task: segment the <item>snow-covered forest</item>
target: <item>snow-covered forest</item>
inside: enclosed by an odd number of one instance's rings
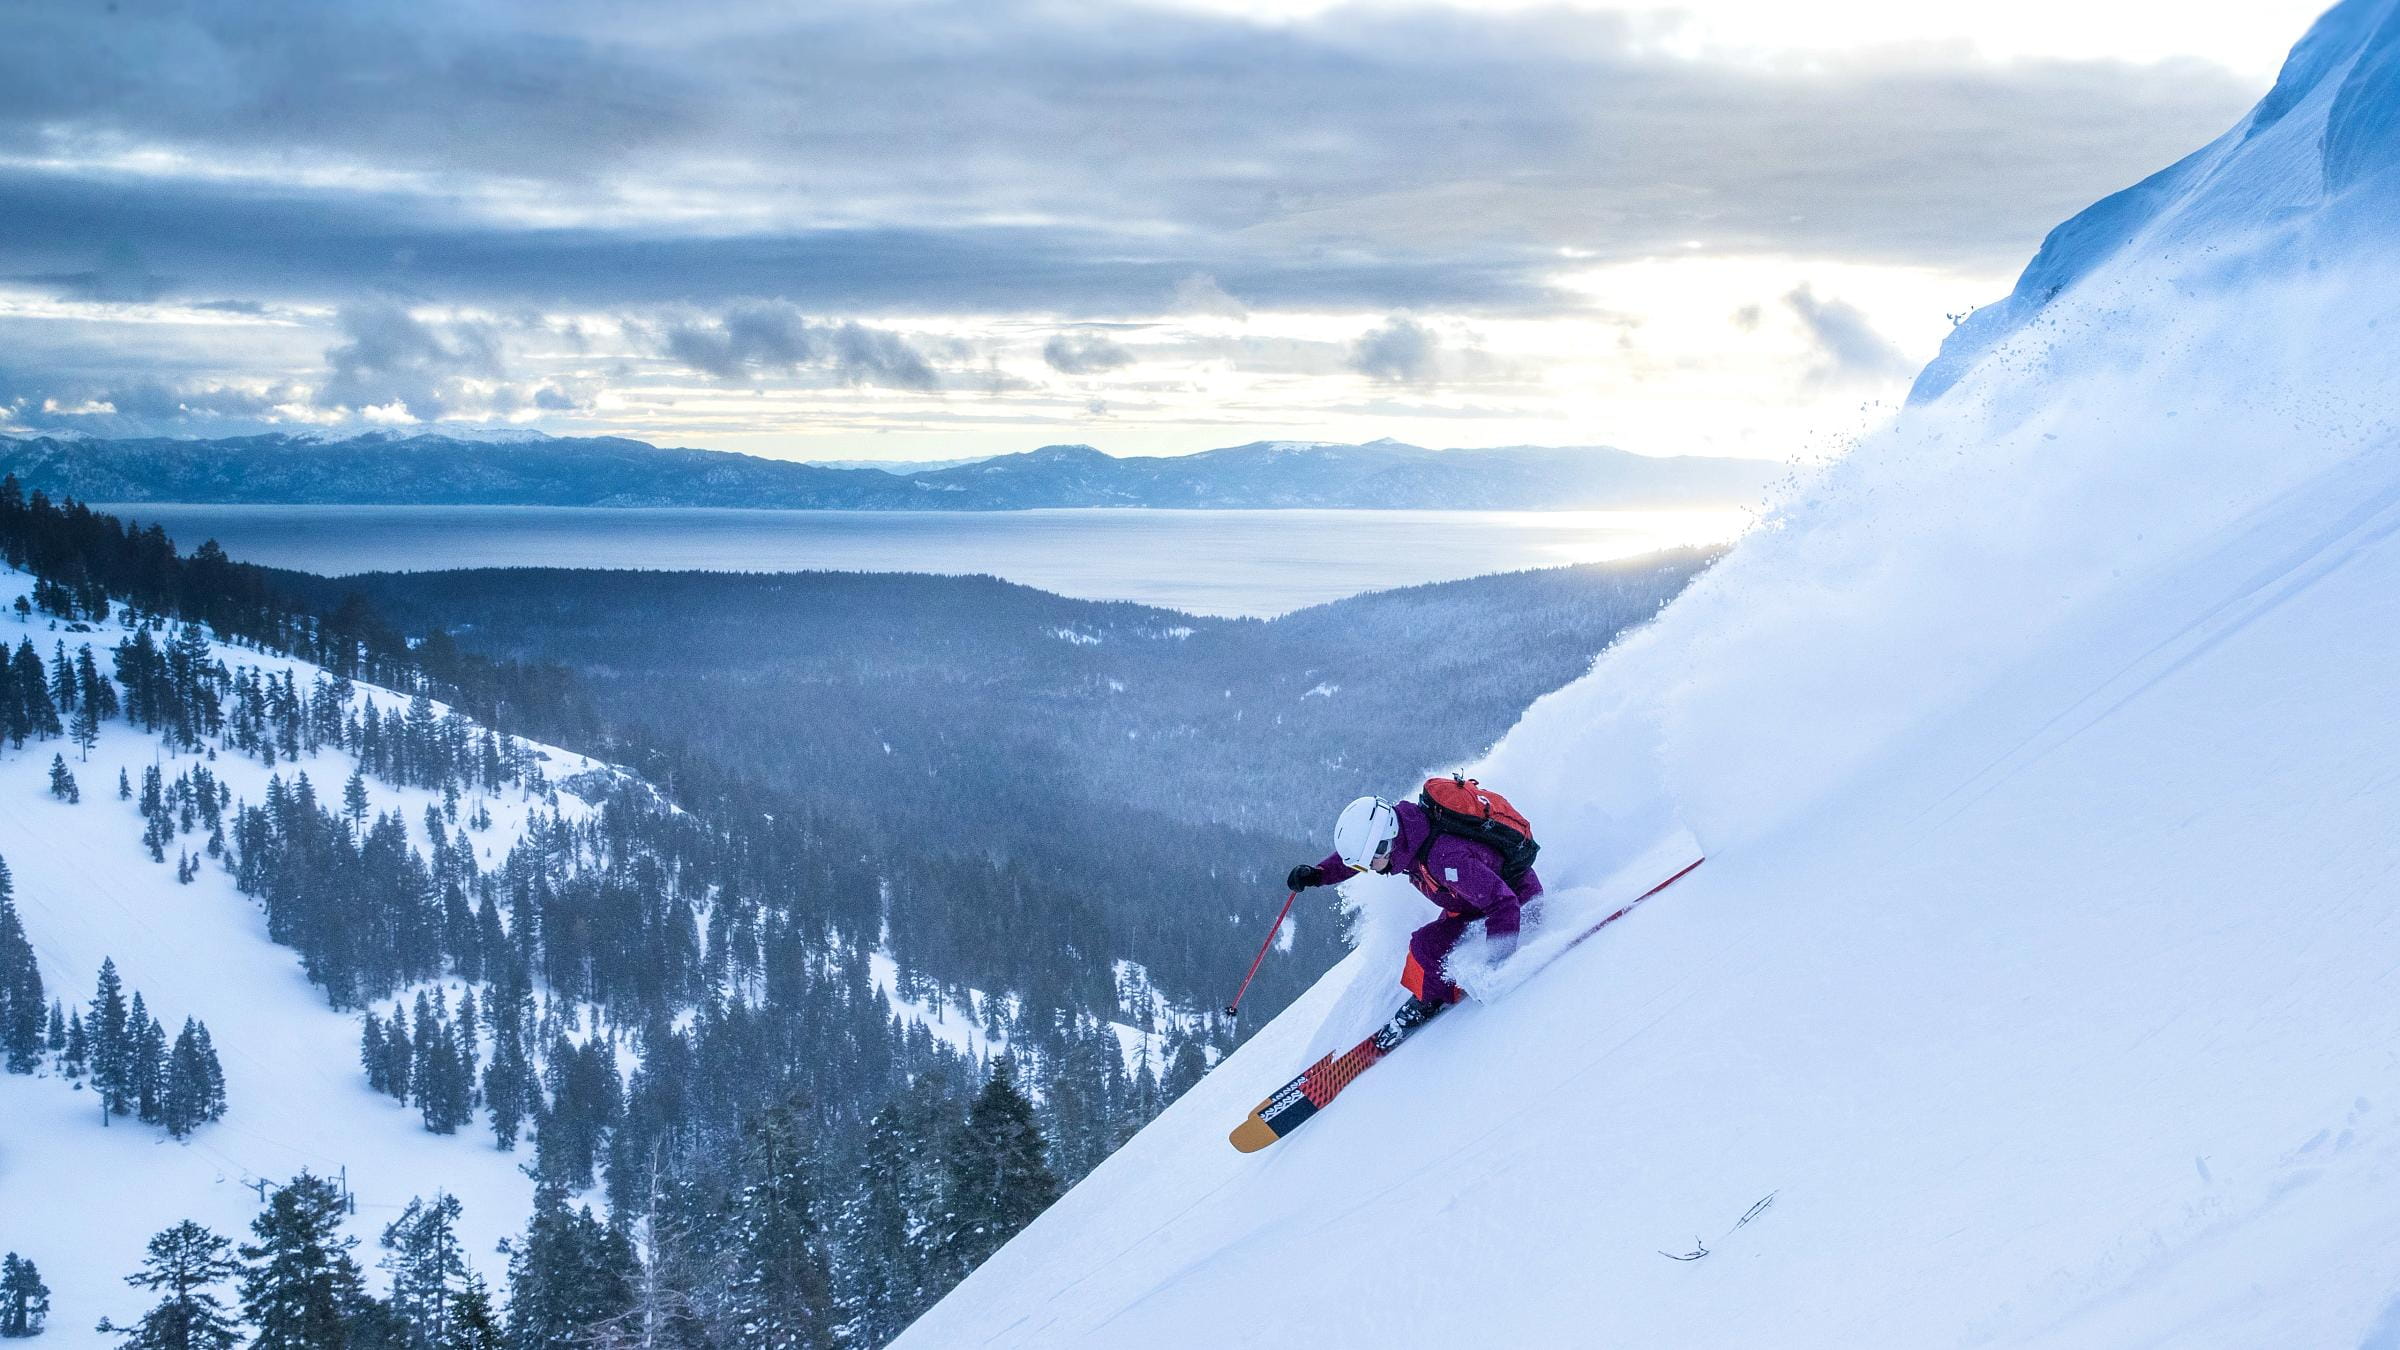
[[[877,872],[850,840],[767,819],[699,816],[632,774],[461,714],[401,644],[283,604],[219,554],[177,558],[164,539],[0,483],[0,624],[12,653],[0,689],[0,847],[13,893],[0,912],[0,1105],[10,1278],[53,1338],[84,1340],[99,1320],[190,1319],[209,1296],[258,1333],[279,1317],[334,1319],[360,1344],[548,1346],[596,1336],[650,1344],[880,1344],[1205,1069],[1210,1047],[1129,968],[1118,972],[1126,1024],[937,983],[887,956]],[[156,1296],[121,1283],[144,1269],[165,1282]]]

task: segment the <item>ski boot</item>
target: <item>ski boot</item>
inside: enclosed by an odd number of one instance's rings
[[[1387,1051],[1396,1046],[1416,1029],[1446,1009],[1451,1004],[1411,997],[1392,1017],[1377,1034],[1375,1039],[1379,1049]]]

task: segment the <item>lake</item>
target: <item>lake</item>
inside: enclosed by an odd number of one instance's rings
[[[1728,541],[1753,521],[1740,509],[1562,512],[1066,509],[995,512],[908,512],[641,508],[175,505],[95,504],[122,517],[161,525],[185,550],[213,537],[236,559],[323,574],[517,566],[766,572],[821,570],[987,574],[1072,597],[1143,602],[1199,614],[1269,616],[1367,591],[1514,570],[1608,560],[1670,547]]]

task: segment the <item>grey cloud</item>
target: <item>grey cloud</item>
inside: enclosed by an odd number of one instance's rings
[[[667,354],[683,364],[727,381],[739,381],[759,372],[787,372],[818,357],[819,348],[804,319],[786,307],[759,305],[736,307],[714,323],[678,324],[667,330],[665,345]]]
[[[1406,316],[1395,316],[1360,337],[1352,349],[1349,367],[1373,380],[1391,384],[1420,385],[1434,382],[1438,374],[1441,340],[1434,332]]]
[[[75,242],[90,219],[106,216],[117,230],[145,238],[150,259],[205,293],[231,291],[277,300],[357,303],[393,296],[506,306],[615,308],[683,303],[717,306],[777,297],[816,312],[888,315],[1072,310],[1096,316],[1150,314],[1190,266],[1188,254],[1154,258],[1103,231],[1081,226],[950,226],[926,229],[852,228],[728,237],[678,238],[607,229],[498,230],[461,223],[445,206],[393,195],[356,198],[302,197],[169,182],[105,184],[0,167],[0,274],[57,271],[88,264],[88,251]],[[1258,254],[1219,264],[1263,304],[1296,308],[1553,309],[1562,305],[1528,255],[1462,252],[1445,257],[1335,258]],[[1231,243],[1193,239],[1186,250],[1224,251]]]
[[[1914,365],[1874,329],[1862,311],[1842,300],[1818,297],[1806,283],[1784,297],[1818,346],[1824,359],[1810,377],[1820,384],[1864,383],[1905,379],[1914,373]]]
[[[1546,8],[1514,13],[1340,9],[1317,19],[1269,23],[1153,8],[924,0],[900,23],[883,10],[743,4],[679,9],[263,0],[243,6],[41,7],[0,54],[0,144],[72,161],[80,146],[166,145],[207,163],[321,159],[382,190],[21,170],[0,195],[16,253],[60,252],[101,225],[150,259],[142,275],[209,293],[380,287],[439,300],[575,296],[619,304],[783,296],[820,312],[1034,311],[1239,313],[1243,306],[1495,310],[1571,303],[1546,288],[1563,248],[1594,260],[1648,256],[1696,238],[1710,250],[1990,266],[2020,259],[2056,219],[2184,152],[2234,119],[2252,92],[2216,68],[2060,61],[1994,64],[1937,52],[1833,60],[1797,71],[1658,56],[1619,15]],[[611,186],[629,180],[752,226],[704,237],[642,214]],[[12,271],[71,278],[92,269],[88,253]],[[42,199],[81,191],[87,209],[45,215]],[[805,227],[829,215],[873,224],[836,232]]]
[[[229,436],[293,430],[298,426],[357,429],[367,425],[359,410],[400,402],[414,418],[474,421],[523,409],[568,412],[589,409],[603,385],[596,372],[558,370],[540,379],[511,379],[508,356],[489,324],[428,322],[386,302],[349,307],[327,324],[247,326],[234,332],[274,344],[228,346],[226,330],[178,323],[53,320],[0,317],[0,346],[9,363],[0,373],[0,425],[29,430],[80,432],[97,436]]]
[[[928,364],[903,338],[882,330],[870,328],[855,321],[846,321],[832,332],[835,371],[846,383],[879,385],[928,391],[939,386],[940,381]]]
[[[922,354],[902,336],[852,320],[831,324],[813,324],[788,305],[765,304],[736,307],[715,321],[673,324],[664,335],[664,353],[685,365],[727,381],[739,381],[765,374],[788,374],[805,367],[823,368],[841,383],[921,390],[937,389],[942,381]]]
[[[345,152],[389,164],[466,164],[513,175],[544,162],[573,174],[590,171],[592,153],[613,142],[629,152],[691,134],[708,117],[704,72],[561,27],[546,31],[497,7],[456,0],[362,0],[333,6],[294,0],[208,6],[129,0],[105,6],[35,5],[12,12],[12,43],[0,60],[9,88],[1,123],[27,143],[40,127],[170,139],[227,152],[267,148]]]
[[[1045,362],[1055,370],[1067,375],[1081,375],[1103,373],[1132,363],[1135,358],[1131,350],[1103,334],[1094,332],[1056,333],[1045,342],[1042,351]]]
[[[967,377],[973,386],[989,397],[998,398],[1008,394],[1030,392],[1040,388],[1038,383],[1003,369],[994,357]]]
[[[435,420],[471,404],[459,382],[468,379],[498,381],[505,375],[496,338],[484,324],[451,324],[439,329],[412,316],[405,308],[388,303],[345,308],[336,322],[347,340],[325,353],[331,371],[313,398],[319,408],[359,410],[398,403],[419,420]]]
[[[121,241],[109,246],[95,265],[78,270],[30,273],[18,279],[70,299],[124,303],[152,302],[167,294],[174,287],[170,279],[150,272],[138,250]]]
[[[147,382],[111,390],[103,398],[122,416],[153,423],[187,419],[224,418],[261,418],[271,414],[279,403],[295,400],[297,393],[287,388],[262,393],[241,388],[219,387],[176,390],[159,383]]]
[[[0,424],[31,431],[70,431],[99,436],[142,436],[166,434],[240,435],[266,430],[281,421],[278,405],[305,401],[305,392],[284,384],[262,390],[208,383],[176,384],[151,379],[101,386],[71,375],[30,375],[22,371],[0,370]],[[68,411],[52,411],[53,404]]]

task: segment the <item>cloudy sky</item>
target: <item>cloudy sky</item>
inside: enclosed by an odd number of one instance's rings
[[[1703,0],[1673,8],[1610,4],[909,0],[841,8],[764,0],[545,3],[14,0],[0,52],[0,429],[187,435],[436,422],[596,433],[805,458],[945,458],[1079,440],[1121,453],[1178,453],[1266,437],[1620,445],[1645,452],[1816,455],[1892,401],[1959,312],[2000,295],[2051,224],[2221,133],[2265,88],[2316,0],[1961,0]]]

